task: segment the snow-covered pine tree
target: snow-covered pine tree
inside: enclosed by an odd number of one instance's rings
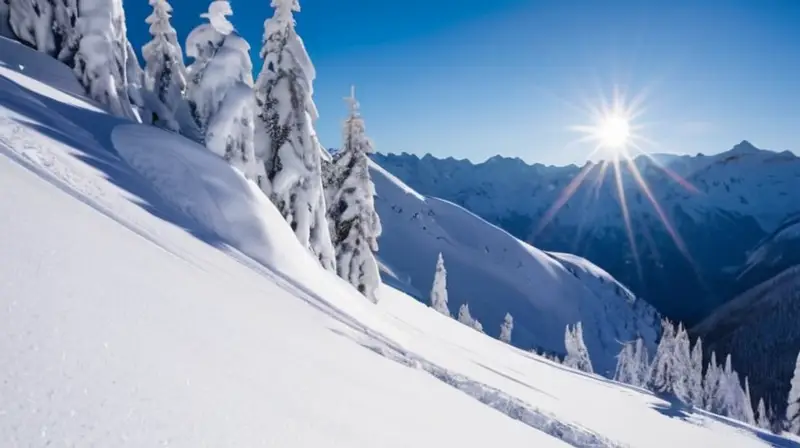
[[[249,54],[249,45],[233,28],[227,17],[233,13],[228,1],[218,0],[210,4],[209,11],[202,16],[209,19],[209,24],[201,25],[200,30],[192,33],[187,46],[197,49],[203,47],[202,43],[194,42],[194,39],[209,35],[215,39],[215,51],[202,55],[208,57],[192,73],[193,80],[187,92],[188,100],[198,127],[202,132],[202,141],[208,149],[223,158],[243,173],[247,178],[256,179],[256,170],[254,148],[254,125],[255,101],[253,93],[252,65]],[[212,27],[213,31],[206,27]]]
[[[470,326],[472,322],[472,318],[469,309],[468,305],[469,304],[465,303],[460,306],[458,314],[457,319],[460,323]]]
[[[78,7],[79,0],[54,0],[55,5],[53,21],[53,34],[55,49],[55,56],[70,67],[74,67],[74,56],[78,49],[80,36],[77,29]]]
[[[78,0],[0,0],[0,35],[15,38],[21,42],[49,55],[57,58],[71,67],[73,66],[73,57],[78,47],[77,19],[78,11]]]
[[[39,51],[52,56],[56,56],[53,30],[54,10],[52,0],[14,0],[9,3],[9,19],[11,28],[19,41],[28,45]]]
[[[722,406],[720,399],[720,393],[722,374],[716,359],[716,353],[712,351],[703,381],[703,407],[704,409],[714,413],[719,413]]]
[[[785,420],[785,429],[791,433],[796,435],[800,435],[800,354],[798,354],[794,371],[790,385],[790,391],[788,396]]]
[[[568,366],[587,373],[593,373],[593,370],[587,349],[584,342],[581,322],[577,322],[573,329],[567,326],[565,332],[565,345],[567,353],[564,361],[564,365]]]
[[[731,356],[729,353],[726,358],[725,366],[721,374],[719,393],[718,391],[720,405],[716,413],[747,423],[751,424],[755,423],[752,410],[752,404],[747,402],[747,395],[740,381],[738,373],[732,367]]]
[[[744,418],[744,422],[752,425],[756,425],[757,421],[756,420],[755,413],[753,407],[752,398],[749,385],[749,378],[745,377],[744,397],[744,401],[742,404],[743,414]]]
[[[313,128],[317,113],[312,97],[312,83],[315,76],[315,71],[301,39],[296,32],[293,13],[300,10],[298,0],[272,0],[271,5],[275,10],[273,17],[265,21],[264,43],[261,53],[264,62],[256,83],[257,116],[258,120],[256,155],[261,163],[258,183],[291,226],[300,242],[319,258],[324,267],[334,269],[332,245],[326,219],[321,177],[321,148]]]
[[[480,332],[483,332],[483,328],[481,323],[472,317],[467,303],[461,305],[459,309],[458,317],[458,321]]]
[[[212,113],[221,101],[221,94],[210,87],[216,79],[212,76],[206,77],[208,73],[208,67],[225,41],[226,37],[233,32],[233,26],[226,18],[234,13],[228,0],[215,0],[210,3],[208,11],[199,16],[209,21],[196,27],[189,33],[186,43],[186,54],[192,61],[187,70],[188,79],[185,92],[193,120],[199,134],[199,141],[204,144],[208,125]]]
[[[757,408],[757,423],[758,427],[763,429],[770,430],[771,428],[771,424],[768,417],[764,401],[762,396],[759,400]]]
[[[170,22],[172,7],[166,0],[149,0],[154,11],[146,19],[152,39],[142,47],[142,52],[145,62],[145,86],[152,99],[158,101],[157,105],[152,106],[154,116],[146,118],[158,126],[173,131],[179,131],[179,127],[176,117],[176,112],[181,108],[187,84],[187,75],[183,60],[183,52],[177,40],[177,34]]]
[[[512,335],[513,327],[513,317],[510,313],[506,313],[503,323],[501,325],[499,339],[503,342],[510,344]]]
[[[321,161],[321,173],[325,203],[330,205],[333,201],[333,198],[338,192],[339,187],[338,182],[341,177],[336,171],[332,158],[329,160],[323,158]]]
[[[634,344],[630,342],[623,344],[620,352],[617,356],[617,363],[613,379],[618,382],[625,384],[633,384],[635,381],[632,373],[635,354]]]
[[[651,366],[649,376],[649,383],[653,389],[658,392],[672,392],[672,366],[674,362],[675,329],[671,322],[665,319],[662,323],[662,335]]]
[[[671,388],[676,397],[686,404],[692,404],[692,392],[690,383],[692,375],[692,363],[689,338],[686,329],[680,323],[673,343],[673,354],[672,361],[668,370],[668,376],[672,385]]]
[[[136,115],[129,99],[127,78],[128,54],[127,50],[128,44],[125,25],[125,17],[121,0],[79,0],[79,13],[76,20],[76,26],[79,39],[74,59],[74,71],[80,82],[86,89],[90,97],[109,108],[114,115],[134,119]]]
[[[137,117],[137,121],[149,123],[148,120],[143,119],[147,114],[145,103],[144,71],[139,63],[138,58],[132,45],[129,40],[126,47],[127,59],[126,72],[128,97],[134,110],[134,112]]]
[[[630,368],[631,376],[631,384],[638,387],[645,387],[647,382],[650,364],[648,351],[643,340],[640,336],[636,341],[634,348],[632,363]]]
[[[330,226],[326,216],[327,204],[325,193],[322,184],[321,171],[320,176],[313,179],[318,185],[318,190],[322,193],[315,196],[316,200],[315,211],[312,215],[312,223],[309,233],[309,251],[316,256],[321,266],[325,269],[332,272],[336,272],[335,251],[331,237]],[[257,161],[256,166],[256,182],[263,173],[263,165]],[[315,137],[315,145],[319,148],[318,155],[325,151]]]
[[[446,282],[447,272],[444,263],[443,257],[441,253],[439,253],[436,266],[435,274],[430,296],[431,306],[436,311],[449,317],[450,313],[448,306],[448,302],[447,281]]]
[[[483,327],[481,323],[475,318],[473,318],[472,321],[472,328],[479,332],[483,333]]]
[[[691,404],[696,407],[702,408],[704,404],[703,381],[703,357],[702,340],[698,338],[693,347],[691,353],[691,362],[689,370],[688,388]]]
[[[575,329],[576,340],[580,356],[580,364],[579,368],[583,371],[589,373],[593,373],[593,368],[589,354],[588,349],[585,344],[583,335],[582,326],[582,322],[577,322]]]
[[[378,249],[378,238],[382,231],[380,219],[375,209],[374,202],[375,189],[370,176],[368,155],[373,152],[372,144],[365,134],[365,125],[359,111],[359,105],[355,97],[354,87],[348,100],[349,114],[343,126],[343,145],[333,161],[338,178],[333,180],[336,191],[329,206],[328,219],[336,255],[336,267],[338,275],[354,286],[371,301],[376,301],[375,293],[380,283],[379,270],[374,254]]]

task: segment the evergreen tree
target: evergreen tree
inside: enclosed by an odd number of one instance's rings
[[[215,40],[215,51],[203,55],[203,64],[195,66],[197,72],[192,72],[193,80],[187,93],[188,99],[198,128],[202,133],[202,141],[208,149],[223,158],[243,173],[247,178],[256,179],[256,170],[254,148],[254,124],[255,100],[253,94],[252,64],[249,55],[249,44],[235,32],[227,17],[233,13],[227,1],[217,0],[210,5],[208,13],[204,14],[210,23],[199,26],[190,36],[188,46],[195,49],[202,48],[204,44],[194,40],[211,35]]]
[[[375,209],[374,202],[375,189],[370,176],[368,155],[373,152],[372,144],[365,134],[365,127],[353,89],[348,100],[350,111],[343,130],[343,145],[333,161],[338,178],[333,181],[338,191],[334,194],[329,208],[328,219],[331,226],[332,241],[336,252],[336,266],[339,276],[346,280],[372,301],[376,301],[375,293],[380,283],[379,270],[374,254],[378,249],[378,238],[382,231],[380,219]]]
[[[54,12],[52,0],[14,0],[9,3],[9,19],[11,27],[18,40],[41,52],[45,53],[51,56],[56,56],[53,30]]]
[[[712,352],[710,360],[703,381],[704,409],[714,413],[719,413],[722,406],[720,398],[721,377],[722,373],[717,363],[715,352]]]
[[[647,382],[650,363],[647,349],[642,338],[638,338],[635,343],[633,355],[632,365],[630,369],[631,375],[631,384],[638,387],[645,387]]]
[[[172,8],[166,0],[150,0],[150,5],[154,8],[152,13],[145,21],[150,25],[149,30],[152,38],[142,49],[145,62],[145,87],[157,104],[152,107],[156,114],[157,118],[153,124],[172,131],[179,131],[179,126],[176,119],[176,113],[182,105],[187,84],[186,79],[187,75],[183,60],[183,52],[177,40],[177,34],[170,22]]]
[[[499,339],[505,343],[510,344],[512,335],[513,327],[513,318],[510,313],[506,313],[504,320],[501,326]]]
[[[593,373],[593,370],[587,349],[584,342],[581,322],[579,322],[571,329],[568,325],[565,332],[565,345],[567,354],[564,360],[564,365],[568,366],[587,373]]]
[[[579,368],[583,371],[589,373],[593,373],[593,367],[590,358],[589,354],[588,349],[585,344],[583,334],[582,327],[582,323],[578,322],[575,327],[575,336],[580,356],[580,364]]]
[[[743,396],[744,401],[742,404],[743,415],[744,417],[744,422],[755,426],[757,422],[753,408],[752,398],[750,390],[749,382],[749,378],[745,376],[744,398]]]
[[[752,404],[748,402],[748,393],[743,389],[737,372],[732,367],[731,355],[729,354],[726,358],[725,366],[721,374],[718,392],[718,408],[713,412],[750,424],[755,424],[755,421],[752,410]]]
[[[698,338],[693,347],[691,353],[691,364],[689,370],[688,386],[691,403],[694,407],[702,408],[704,405],[703,378],[703,357],[702,340]]]
[[[80,82],[86,89],[90,97],[109,108],[114,115],[134,119],[136,115],[129,99],[127,76],[128,58],[128,41],[126,35],[125,18],[121,0],[79,0],[79,14],[76,20],[77,33],[80,37],[74,59],[74,71]]]
[[[460,306],[458,314],[457,319],[460,323],[467,325],[471,325],[472,320],[468,305],[469,304],[465,303]]]
[[[73,58],[78,46],[77,18],[78,14],[78,0],[0,0],[0,35],[15,38],[21,42],[60,60],[73,68]]]
[[[669,365],[667,375],[671,384],[671,390],[679,400],[687,404],[691,404],[692,400],[691,380],[692,378],[692,363],[689,337],[683,325],[679,324],[678,329],[673,344],[673,352],[672,361]]]
[[[785,420],[785,429],[791,433],[796,435],[800,435],[800,355],[799,353],[790,385],[790,391],[788,396]]]
[[[53,0],[55,4],[53,22],[53,34],[55,50],[55,56],[70,67],[74,67],[74,56],[78,49],[80,37],[77,27],[78,9],[78,4],[79,0]]]
[[[299,241],[316,255],[327,268],[334,269],[332,245],[325,216],[326,210],[322,188],[320,159],[322,151],[313,128],[313,123],[317,116],[316,108],[312,100],[312,82],[315,77],[315,71],[301,39],[296,33],[293,13],[300,10],[298,0],[272,0],[271,6],[275,9],[274,15],[265,22],[264,44],[261,53],[264,63],[256,84],[257,115],[258,119],[256,154],[260,162],[258,183],[293,229]]]
[[[480,332],[483,332],[482,324],[471,316],[468,304],[465,303],[460,306],[458,316],[458,321]]]
[[[757,423],[758,427],[767,430],[771,430],[771,424],[769,419],[767,413],[765,405],[763,398],[761,398],[758,403],[757,412]]]
[[[437,261],[435,275],[430,297],[431,303],[431,307],[438,312],[447,316],[450,316],[450,312],[448,306],[448,295],[446,281],[447,274],[442,254],[439,253]]]
[[[613,379],[618,382],[625,384],[633,384],[635,381],[633,372],[632,372],[635,361],[634,347],[633,343],[624,343],[620,352],[617,356],[617,363]]]
[[[151,123],[147,116],[149,112],[145,105],[144,71],[139,63],[138,58],[132,45],[129,40],[126,47],[127,59],[126,72],[128,89],[127,90],[129,100],[134,110],[138,122]]]
[[[664,393],[668,392],[672,392],[673,380],[672,376],[675,348],[675,328],[669,321],[665,320],[662,323],[662,335],[651,366],[649,377],[649,383],[655,391]]]

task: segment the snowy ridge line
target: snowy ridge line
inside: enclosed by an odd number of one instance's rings
[[[422,370],[439,380],[515,420],[579,448],[621,448],[626,447],[589,430],[573,424],[561,422],[556,417],[502,391],[463,375],[457,374],[428,361],[417,355],[411,354],[383,339],[381,344],[371,344],[365,341],[355,341],[365,348],[381,356],[410,368]],[[335,332],[345,337],[350,336]]]
[[[733,314],[752,304],[754,298],[761,298],[768,296],[772,287],[787,278],[792,278],[800,274],[800,264],[786,269],[777,275],[757,285],[746,291],[733,300],[722,306],[713,314],[692,329],[692,333],[697,334],[705,334],[715,327],[719,318]]]

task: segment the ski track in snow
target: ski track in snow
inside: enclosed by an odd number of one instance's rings
[[[411,353],[405,352],[385,341],[381,344],[366,342],[361,342],[361,345],[379,355],[408,367],[423,370],[437,379],[511,418],[559,439],[576,447],[583,448],[617,448],[623,446],[584,428],[561,422],[553,415],[540,410],[533,406],[502,391],[459,374],[447,370]]]

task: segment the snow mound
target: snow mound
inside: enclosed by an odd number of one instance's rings
[[[283,219],[255,185],[245,179],[239,172],[228,167],[220,158],[203,147],[175,134],[150,127],[132,124],[115,127],[112,136],[115,148],[120,156],[155,188],[162,197],[192,218],[250,257],[272,267],[279,265],[279,261],[293,261],[280,254],[297,249],[292,243],[293,235],[287,226],[270,226],[268,222],[279,222]],[[295,266],[294,271],[302,270],[301,266]]]

